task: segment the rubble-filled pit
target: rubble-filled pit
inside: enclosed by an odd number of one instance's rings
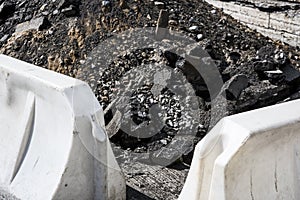
[[[138,124],[151,121],[150,107],[157,105],[165,112],[167,116],[156,116],[164,118],[164,125],[162,130],[153,136],[146,138],[136,138],[120,130],[111,138],[127,182],[127,199],[175,199],[181,190],[188,171],[194,145],[207,133],[211,120],[211,101],[207,86],[183,58],[161,49],[149,48],[142,48],[116,55],[114,59],[104,67],[104,73],[99,73],[98,68],[88,64],[87,59],[92,51],[115,34],[120,34],[129,29],[140,28],[156,27],[160,12],[163,8],[168,14],[168,23],[166,28],[180,33],[196,41],[212,58],[225,84],[222,89],[227,103],[226,114],[229,115],[299,98],[300,64],[300,54],[299,47],[293,47],[271,39],[262,35],[239,23],[218,9],[211,6],[204,1],[190,0],[178,1],[170,0],[162,1],[144,0],[111,0],[107,1],[79,0],[55,0],[51,1],[41,0],[18,0],[14,1],[0,0],[0,53],[8,55],[45,68],[74,77],[79,78],[89,83],[100,103],[105,110],[114,100],[114,88],[121,88],[134,72],[134,68],[145,65],[150,66],[149,70],[153,72],[160,71],[162,76],[167,75],[170,71],[165,73],[160,68],[163,64],[176,72],[184,74],[187,80],[176,85],[192,88],[197,98],[190,101],[191,106],[196,102],[200,116],[197,123],[193,124],[197,130],[197,134],[193,137],[186,140],[179,140],[184,149],[190,149],[184,155],[167,167],[154,165],[148,158],[140,158],[141,162],[132,162],[132,155],[159,150],[173,142],[184,114],[182,110],[184,106],[168,88],[162,88],[161,93],[155,95],[152,91],[153,83],[144,82],[127,96],[131,98],[126,108],[134,122]],[[105,116],[107,125],[114,116],[116,110],[108,109]],[[188,141],[184,146],[181,141]],[[159,158],[164,157],[162,153]]]

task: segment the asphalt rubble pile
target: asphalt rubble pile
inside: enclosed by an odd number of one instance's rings
[[[120,129],[114,133],[111,138],[125,174],[129,186],[128,193],[128,199],[142,198],[167,199],[173,199],[177,197],[182,187],[188,170],[188,166],[191,160],[194,145],[205,136],[211,125],[216,123],[223,115],[214,120],[211,115],[212,104],[208,88],[200,74],[196,73],[192,67],[184,58],[163,50],[152,48],[136,49],[132,51],[118,54],[105,66],[99,66],[95,63],[88,62],[91,57],[91,53],[100,45],[115,35],[130,29],[161,26],[180,33],[196,41],[210,56],[217,68],[224,84],[220,92],[227,103],[225,115],[229,115],[300,98],[300,52],[299,47],[292,47],[264,36],[239,23],[221,11],[202,1],[192,0],[177,1],[129,0],[88,1],[80,0],[10,0],[0,0],[0,53],[88,82],[106,113],[105,117],[107,125],[114,118],[115,110],[109,108],[116,99],[115,90],[125,93],[130,81],[138,82],[139,75],[132,75],[138,66],[151,65],[144,76],[159,71],[163,80],[170,75],[159,67],[165,65],[185,75],[187,81],[175,83],[183,90],[195,92],[196,98],[185,101],[188,108],[194,108],[196,102],[199,119],[192,121],[193,129],[197,130],[195,136],[182,138],[176,136],[181,129],[190,126],[186,122],[190,119],[180,99],[168,88],[160,88],[161,92],[153,94],[154,84],[147,80],[132,91],[127,105],[123,107],[123,112],[127,113],[123,120],[131,119],[139,125],[150,123],[152,119],[157,118],[163,121],[162,127],[158,133],[145,138],[139,138],[129,135]],[[170,144],[180,144],[185,151],[182,156],[167,167],[163,167],[153,173],[147,166],[155,163],[155,159],[166,161],[173,158],[171,149],[163,149]],[[144,171],[135,173],[127,169],[131,152],[138,153],[152,152],[160,149],[160,153],[144,158],[145,162],[134,167],[142,167]],[[169,169],[180,175],[176,183],[172,184],[175,180],[166,178],[154,179],[158,177],[160,172],[167,174]],[[151,106],[160,106],[164,114],[150,112]],[[100,51],[99,57],[105,56],[105,48]],[[141,176],[149,176],[145,178],[140,180]],[[292,9],[299,9],[296,5]],[[141,180],[145,181],[142,185]]]

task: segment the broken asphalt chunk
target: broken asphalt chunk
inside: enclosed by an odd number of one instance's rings
[[[233,76],[230,80],[227,81],[223,87],[223,92],[224,90],[226,94],[226,98],[229,100],[237,100],[239,97],[241,93],[248,85],[248,80],[247,76],[241,74]]]
[[[286,65],[283,67],[281,67],[281,69],[285,77],[285,81],[289,84],[299,84],[300,82],[300,72],[296,69],[290,65]]]
[[[6,1],[5,1],[1,4],[0,5],[0,23],[1,21],[2,20],[7,19],[9,16],[13,14],[15,9],[15,5],[13,3]]]

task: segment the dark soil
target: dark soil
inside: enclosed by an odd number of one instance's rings
[[[148,108],[155,105],[161,106],[166,114],[163,127],[156,135],[143,139],[130,136],[121,130],[115,135],[111,139],[114,144],[117,157],[124,172],[128,184],[127,195],[128,199],[173,199],[178,197],[186,177],[194,146],[208,131],[210,123],[211,100],[208,89],[199,74],[195,74],[189,63],[181,57],[160,49],[138,49],[118,55],[106,66],[95,66],[91,71],[91,63],[86,61],[97,46],[108,39],[113,35],[135,27],[155,27],[158,19],[160,10],[165,9],[169,15],[167,28],[181,33],[193,39],[206,50],[214,61],[225,84],[222,89],[227,100],[226,114],[229,115],[299,98],[300,69],[300,51],[298,47],[292,47],[264,36],[239,23],[221,11],[202,1],[194,0],[166,1],[136,0],[118,0],[104,1],[82,0],[54,0],[50,1],[42,0],[0,0],[0,5],[5,4],[0,12],[0,53],[70,76],[79,78],[89,83],[104,110],[117,97],[113,94],[116,88],[121,88],[125,83],[117,84],[129,72],[133,71],[138,66],[145,64],[164,64],[183,73],[195,91],[197,98],[189,102],[188,106],[192,107],[193,102],[197,102],[200,117],[193,123],[197,131],[196,137],[176,138],[184,114],[181,103],[169,89],[165,87],[157,97],[151,93],[152,83],[145,83],[130,94],[131,99],[128,107],[129,117],[137,124],[149,122],[153,119]],[[152,162],[130,163],[130,153],[143,153],[163,149],[168,144],[175,143],[174,139],[183,142],[184,149],[189,149],[184,155],[167,167],[157,166],[153,159],[173,159],[163,155],[170,152],[166,151],[159,155],[152,155]],[[48,23],[37,25],[36,29],[14,34],[17,25],[43,16]],[[105,116],[107,125],[113,116],[114,111],[110,109]],[[188,83],[181,83],[180,88]],[[154,67],[153,71],[159,69]],[[124,88],[119,90],[125,92]]]

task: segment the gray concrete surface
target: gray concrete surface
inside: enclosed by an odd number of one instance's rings
[[[286,1],[271,1],[255,0],[233,1],[225,1],[205,0],[209,3],[216,7],[223,9],[223,11],[242,23],[259,32],[266,36],[279,41],[289,44],[293,46],[300,46],[300,3],[293,3]]]

